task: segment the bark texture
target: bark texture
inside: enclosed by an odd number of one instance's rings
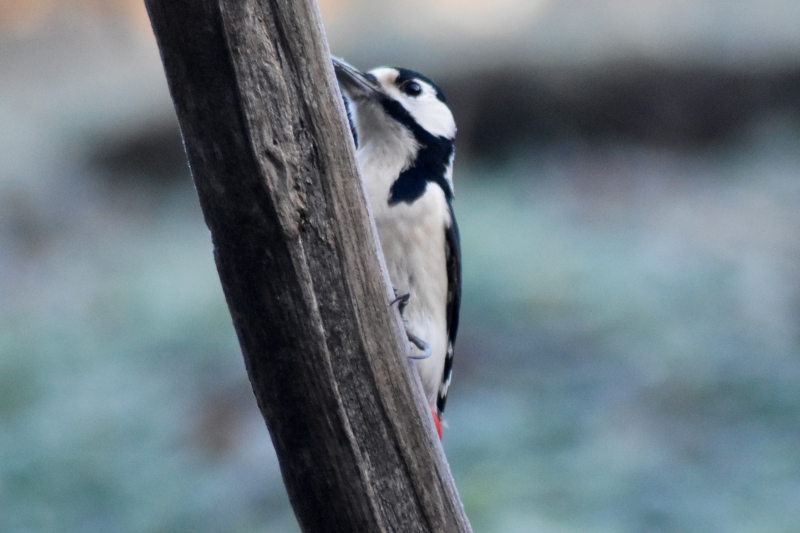
[[[202,209],[213,240],[217,267],[254,391],[274,443],[289,496],[304,532],[471,532],[436,434],[416,374],[405,355],[407,349],[397,311],[391,307],[388,280],[357,170],[352,140],[347,128],[315,0],[146,0],[170,87]]]

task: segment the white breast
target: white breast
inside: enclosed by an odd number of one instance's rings
[[[446,314],[448,283],[445,252],[445,228],[450,226],[450,214],[444,193],[438,185],[429,182],[424,194],[410,205],[404,202],[390,206],[388,202],[391,185],[416,156],[418,146],[408,131],[397,124],[383,124],[369,132],[362,130],[366,117],[358,117],[359,137],[365,142],[359,147],[358,158],[390,277],[398,295],[409,293],[411,297],[403,314],[409,330],[430,345],[432,354],[428,359],[416,361],[425,392],[430,403],[434,404],[442,376],[448,339]]]

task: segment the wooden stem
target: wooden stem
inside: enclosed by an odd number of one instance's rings
[[[213,240],[217,267],[254,391],[274,443],[289,496],[304,532],[471,532],[432,423],[415,371],[405,355],[407,348],[397,312],[391,307],[388,280],[357,170],[352,140],[347,128],[316,3],[312,0],[145,0],[156,35],[202,209]]]

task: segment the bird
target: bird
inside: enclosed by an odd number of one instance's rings
[[[458,329],[461,298],[461,253],[459,232],[453,208],[454,192],[452,175],[455,146],[456,127],[453,115],[440,88],[428,77],[407,68],[381,67],[363,73],[339,58],[333,58],[334,70],[344,97],[352,132],[357,145],[356,154],[389,275],[409,340],[419,353],[409,356],[414,360],[438,435],[442,438],[441,422],[451,381],[455,340]]]

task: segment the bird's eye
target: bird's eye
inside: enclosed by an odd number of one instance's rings
[[[422,87],[417,82],[413,81],[408,81],[410,82],[405,83],[401,88],[403,92],[409,96],[414,97],[419,96],[422,92]]]

